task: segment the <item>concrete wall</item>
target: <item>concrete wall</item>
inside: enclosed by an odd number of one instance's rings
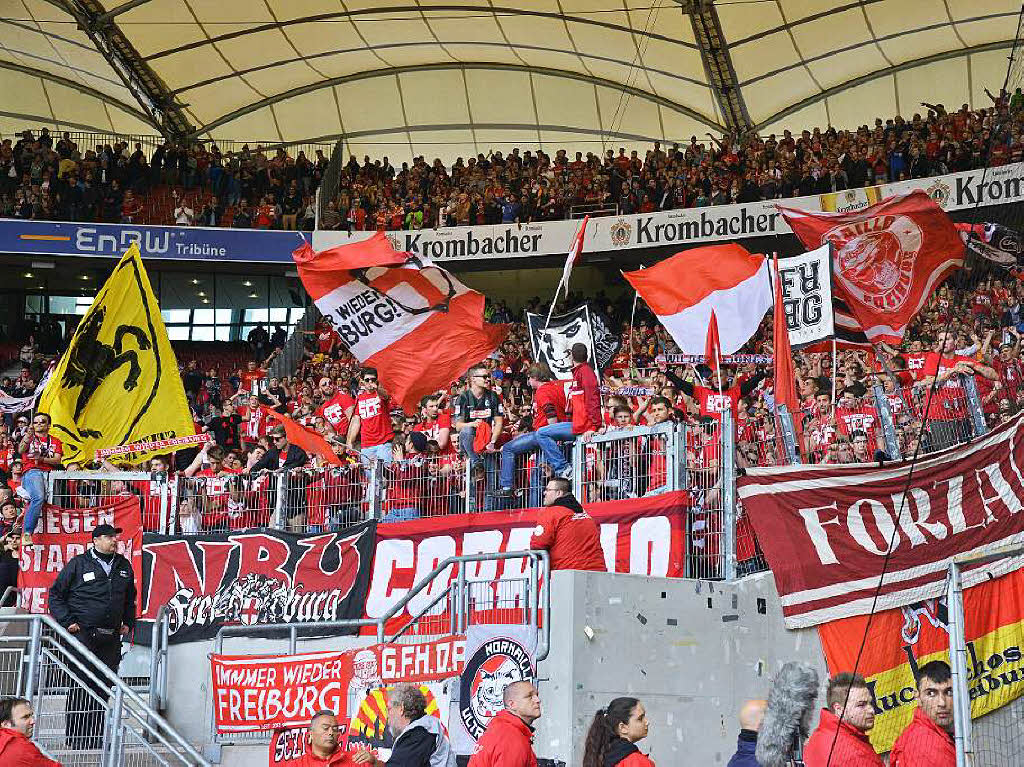
[[[583,738],[596,710],[622,694],[643,700],[651,723],[650,736],[638,745],[659,765],[712,767],[726,764],[736,747],[736,713],[744,700],[767,697],[770,679],[787,660],[802,660],[816,665],[824,681],[825,665],[816,630],[788,631],[783,628],[781,608],[770,574],[748,577],[734,584],[599,573],[559,572],[552,579],[552,603],[560,607],[553,614],[551,655],[539,668],[544,715],[539,722],[534,746],[538,756],[559,759],[574,767],[581,763]]]

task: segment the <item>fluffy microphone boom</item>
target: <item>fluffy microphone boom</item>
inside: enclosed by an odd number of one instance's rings
[[[791,760],[800,737],[806,737],[819,687],[818,673],[810,664],[792,661],[785,664],[775,678],[768,696],[764,718],[758,734],[755,758],[762,767],[785,767]]]

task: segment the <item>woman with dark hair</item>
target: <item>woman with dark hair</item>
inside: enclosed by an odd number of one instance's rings
[[[598,710],[586,736],[582,767],[654,767],[654,763],[645,755],[641,753],[635,744],[647,736],[649,727],[644,706],[639,700],[631,697],[620,697],[611,701],[607,708]]]

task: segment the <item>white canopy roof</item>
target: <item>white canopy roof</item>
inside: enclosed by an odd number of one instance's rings
[[[346,136],[353,153],[404,159],[414,154],[445,158],[512,146],[589,151],[720,132],[728,125],[709,75],[719,61],[687,9],[702,0],[547,0],[470,2],[419,0],[0,0],[0,131],[7,134],[38,123],[125,133],[154,133],[158,127],[118,71],[97,48],[96,37],[80,28],[82,18],[110,23],[130,44],[120,54],[150,79],[148,93],[156,102],[171,97],[199,137],[287,143]],[[712,6],[727,55],[725,77],[738,85],[748,122],[764,132],[826,126],[855,127],[878,116],[912,115],[923,101],[978,107],[992,104],[983,89],[999,90],[1017,33],[1020,4],[1009,0],[721,0]]]

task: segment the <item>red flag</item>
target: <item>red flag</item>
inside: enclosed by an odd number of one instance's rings
[[[344,461],[335,453],[333,449],[323,436],[303,426],[291,418],[281,414],[261,404],[260,409],[264,412],[265,416],[280,423],[284,426],[287,438],[289,442],[298,446],[310,454],[319,456],[329,463],[338,466],[344,465]]]
[[[794,369],[779,272],[777,255],[773,255],[774,290],[773,339],[774,374],[774,399],[776,407],[780,405],[786,406],[793,420],[798,442],[800,433],[799,404],[796,391]]]
[[[964,244],[948,216],[924,191],[917,190],[905,195],[895,196],[857,212],[839,214],[811,212],[778,206],[792,229],[808,248],[816,248],[828,242],[835,246],[833,291],[836,298],[836,332],[862,330],[869,341],[899,344],[912,318],[920,311],[935,288],[964,262]]]
[[[718,379],[718,388],[720,395],[723,387],[722,376],[720,366],[721,346],[720,342],[717,318],[714,309],[712,309],[710,315],[705,347],[705,363],[710,367],[713,363]]]
[[[293,253],[302,282],[328,323],[359,362],[378,369],[381,384],[408,413],[416,408],[421,398],[448,386],[472,365],[488,357],[506,337],[507,326],[486,324],[483,319],[484,296],[460,283],[453,275],[428,260],[395,251],[382,232],[368,240],[316,253],[305,243]]]

